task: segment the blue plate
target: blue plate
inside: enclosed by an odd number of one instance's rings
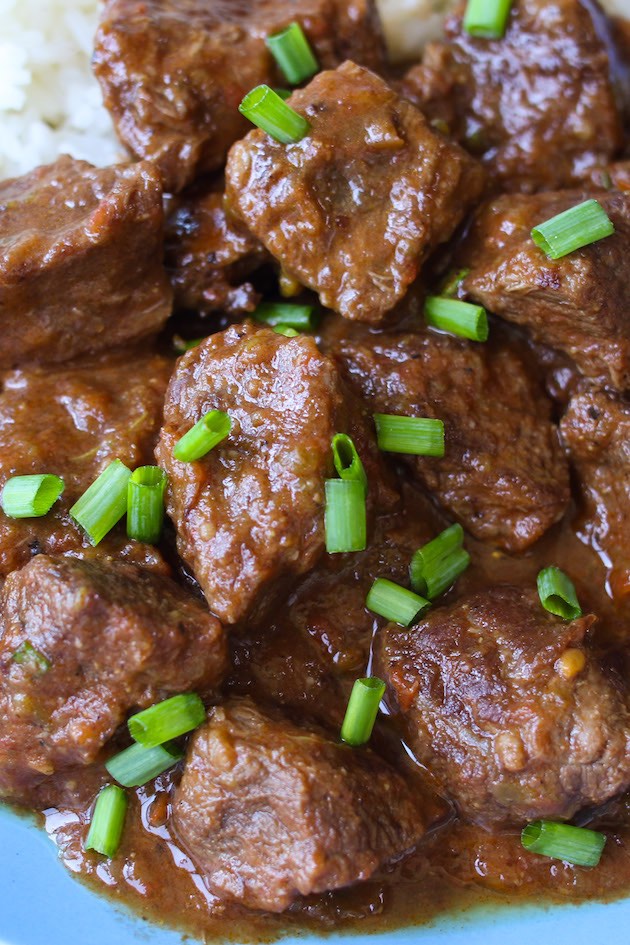
[[[182,945],[182,936],[176,932],[156,927],[111,904],[108,900],[95,894],[73,879],[57,860],[55,848],[44,832],[28,821],[0,807],[0,945]],[[413,942],[428,945],[521,945],[529,941],[540,945],[595,945],[627,945],[630,938],[630,899],[608,904],[597,903],[547,908],[517,908],[470,911],[451,920],[442,918],[433,924],[381,935],[342,935],[345,945],[409,945]],[[282,939],[283,945],[316,945],[332,939],[308,937]]]

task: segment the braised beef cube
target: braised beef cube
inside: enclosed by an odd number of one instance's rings
[[[54,164],[40,167],[22,177],[0,183],[0,317],[3,328],[0,368],[10,368],[28,361],[57,362],[106,349],[159,331],[171,312],[172,294],[163,264],[163,225],[162,190],[157,170],[147,162],[98,169],[64,155]]]
[[[403,93],[433,120],[446,123],[456,138],[474,153],[481,156],[489,171],[489,179],[499,190],[528,191],[566,187],[579,182],[586,167],[608,162],[622,148],[623,136],[611,71],[616,57],[612,27],[596,4],[570,0],[517,0],[513,5],[505,36],[494,41],[469,35],[462,25],[463,7],[446,21],[447,42],[429,45],[422,64],[410,70],[403,84]]]
[[[182,358],[170,384],[165,407],[165,420],[157,450],[158,460],[170,477],[168,511],[177,529],[179,554],[189,564],[213,611],[226,623],[236,623],[249,614],[262,594],[266,598],[312,568],[324,550],[324,481],[333,474],[331,442],[335,432],[351,434],[372,482],[369,502],[379,502],[379,458],[372,433],[357,401],[345,390],[333,361],[322,355],[310,337],[286,338],[270,329],[243,324],[214,335]],[[230,437],[196,463],[182,463],[172,457],[175,444],[210,409],[224,411],[232,420]]]
[[[581,532],[593,547],[602,554],[611,570],[610,583],[614,596],[620,600],[630,595],[630,546],[628,540],[628,516],[630,512],[630,403],[600,390],[590,390],[573,397],[561,424],[561,433],[569,450],[572,463],[576,471],[580,489],[581,506],[579,524]]]
[[[409,630],[390,624],[381,638],[376,672],[388,681],[389,693],[401,711],[406,739],[417,758],[436,776],[463,816],[485,826],[519,826],[538,818],[569,819],[583,807],[601,804],[630,786],[630,720],[626,693],[618,679],[605,671],[583,640],[594,617],[582,617],[569,623],[544,611],[535,591],[509,586],[496,586],[429,613],[428,617]]]
[[[584,176],[584,184],[589,188],[602,189],[607,191],[612,190],[630,191],[630,161],[626,160],[621,160],[610,164],[595,166],[587,170]]]
[[[620,389],[630,386],[630,283],[626,275],[628,254],[630,250],[630,194],[569,191],[526,196],[506,195],[487,205],[478,216],[461,254],[461,263],[472,270],[461,286],[471,298],[507,320],[527,328],[534,340],[569,354],[583,374]],[[614,223],[615,234],[555,261],[550,259],[533,243],[531,228],[594,196]]]
[[[550,404],[514,345],[495,331],[489,343],[483,345],[427,330],[416,333],[366,335],[363,339],[343,338],[334,349],[334,355],[351,386],[361,393],[373,412],[442,419],[445,426],[445,457],[399,457],[410,464],[421,482],[474,537],[496,544],[508,551],[522,551],[541,537],[550,526],[561,518],[569,502],[568,467],[559,443],[557,430],[550,420]]]
[[[319,293],[322,304],[349,318],[378,324],[405,292],[434,248],[448,240],[482,188],[482,170],[464,151],[433,132],[421,114],[393,91],[381,78],[349,61],[335,71],[321,73],[303,90],[294,92],[289,104],[311,122],[311,131],[298,144],[284,145],[257,129],[231,149],[227,168],[227,195],[231,206],[291,277]]]
[[[261,83],[279,87],[286,83],[264,41],[296,21],[301,24],[322,68],[332,68],[349,57],[378,70],[384,65],[383,43],[374,0],[159,0],[106,0],[95,42],[94,69],[121,140],[136,157],[147,158],[158,165],[167,191],[177,192],[203,174],[220,168],[232,143],[247,132],[249,125],[237,109],[245,94]]]
[[[5,375],[0,396],[0,491],[11,476],[52,473],[64,479],[64,492],[46,517],[13,520],[0,511],[0,577],[24,565],[32,555],[42,552],[57,554],[68,552],[84,554],[90,546],[87,537],[69,517],[69,509],[113,459],[119,459],[130,468],[153,463],[153,451],[161,423],[164,396],[173,365],[165,357],[126,350],[63,367],[16,370]],[[110,552],[116,539],[113,533],[95,549],[100,554]]]
[[[213,710],[207,724],[196,733],[190,746],[181,784],[175,795],[173,817],[176,830],[211,890],[222,899],[235,901],[251,908],[281,913],[299,896],[336,889],[367,879],[382,865],[411,849],[423,836],[426,824],[422,809],[403,780],[387,763],[367,749],[349,748],[314,728],[299,727],[275,712],[264,713],[248,700],[235,700]]]
[[[90,764],[130,711],[143,708],[181,691],[201,691],[209,696],[221,682],[227,666],[227,646],[222,627],[200,602],[170,580],[125,563],[91,562],[40,555],[21,570],[9,575],[0,594],[0,701],[3,723],[0,733],[0,794],[21,801],[46,777],[67,766]]]

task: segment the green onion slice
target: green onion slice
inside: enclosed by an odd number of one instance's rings
[[[351,437],[346,434],[336,434],[332,440],[333,459],[336,471],[339,477],[344,480],[362,482],[366,495],[368,488],[368,481],[364,467]]]
[[[278,325],[272,328],[275,333],[291,338],[296,337],[300,334],[296,329],[286,325]]]
[[[489,39],[499,39],[504,36],[513,0],[468,0],[463,22],[464,31],[475,37]]]
[[[386,687],[383,681],[375,677],[369,677],[356,680],[351,693],[341,730],[341,739],[349,745],[356,747],[366,744],[370,739],[378,712],[380,702],[384,694]]]
[[[615,233],[615,227],[603,208],[596,200],[590,199],[559,214],[532,229],[531,236],[535,244],[551,259],[556,260]]]
[[[16,519],[35,517],[41,517],[47,514],[64,491],[64,482],[60,477],[50,474],[15,476],[6,481],[2,494],[2,509],[7,516]]]
[[[295,111],[275,92],[268,85],[260,85],[247,94],[238,109],[247,119],[267,133],[277,141],[283,144],[297,143],[307,135],[310,129],[310,124],[304,117]]]
[[[387,579],[377,578],[374,582],[366,598],[366,608],[389,621],[394,622],[402,626],[409,626],[423,613],[431,606],[431,602],[407,589]]]
[[[127,501],[128,483],[132,472],[118,459],[112,462],[86,491],[70,510],[71,517],[84,529],[92,545],[97,546],[125,514],[127,510]]]
[[[470,556],[463,548],[463,528],[456,524],[446,529],[433,540],[415,552],[410,563],[410,582],[414,591],[432,600],[450,587],[459,575],[466,570],[470,562]]]
[[[327,552],[331,554],[364,551],[367,544],[367,523],[365,486],[360,480],[332,479],[325,482],[326,503],[325,508],[325,539]]]
[[[605,835],[599,832],[562,823],[540,820],[527,825],[522,831],[521,838],[523,847],[530,852],[561,860],[576,865],[586,867],[594,867],[598,865],[607,839]]]
[[[115,785],[109,785],[100,792],[96,802],[85,846],[85,850],[93,850],[109,858],[114,857],[120,845],[127,808],[127,797],[123,789]]]
[[[542,604],[545,610],[566,620],[573,620],[581,616],[582,610],[578,600],[574,584],[568,576],[558,568],[551,566],[540,571],[537,578],[538,593]]]
[[[312,331],[316,327],[315,306],[292,303],[266,302],[260,304],[253,314],[253,318],[259,322],[274,327],[284,326],[299,331]]]
[[[443,281],[440,288],[440,297],[455,298],[463,281],[467,277],[470,272],[469,268],[460,269],[448,272]]]
[[[50,669],[51,665],[50,661],[38,650],[34,647],[30,641],[26,640],[12,655],[12,660],[19,665],[24,665],[39,675],[42,675]]]
[[[425,301],[424,313],[427,324],[451,334],[471,340],[481,342],[487,341],[489,333],[487,312],[483,307],[458,300],[444,297],[430,296]]]
[[[134,787],[143,785],[173,766],[183,757],[183,753],[175,745],[169,744],[159,745],[149,748],[139,744],[134,744],[107,761],[105,767],[111,776],[120,784],[126,787]]]
[[[267,38],[266,43],[287,81],[292,85],[296,85],[315,74],[320,67],[300,24],[294,21],[286,29]]]
[[[376,426],[378,445],[381,451],[415,455],[423,455],[439,457],[444,456],[445,449],[444,432],[444,425],[441,420],[382,414],[375,414],[374,418]]]
[[[173,348],[177,354],[183,354],[199,346],[207,338],[203,337],[189,340],[183,338],[179,335],[173,335],[172,342]]]
[[[199,460],[220,443],[229,435],[232,425],[230,417],[222,411],[212,410],[203,416],[187,433],[182,436],[175,446],[173,452],[173,457],[182,462],[193,462]]]
[[[128,484],[127,529],[128,538],[150,544],[156,544],[161,538],[164,516],[164,495],[167,483],[166,473],[158,466],[143,466],[135,470],[132,474]]]
[[[288,100],[292,94],[292,90],[283,88],[274,88],[273,91],[284,101]]]
[[[153,706],[129,718],[128,725],[132,738],[148,749],[163,744],[191,731],[203,723],[206,717],[206,711],[202,701],[197,694],[189,693],[175,696]]]

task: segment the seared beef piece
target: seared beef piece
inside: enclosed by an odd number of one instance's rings
[[[212,711],[209,721],[196,734],[190,746],[182,782],[175,795],[173,814],[175,828],[212,892],[224,899],[236,901],[249,908],[281,913],[299,896],[340,888],[370,877],[379,866],[411,849],[426,831],[424,814],[401,776],[368,749],[349,748],[314,728],[299,727],[275,712],[264,713],[248,700],[234,700]]]
[[[353,438],[372,481],[372,503],[380,501],[380,457],[358,402],[346,391],[331,360],[321,354],[310,337],[286,338],[269,329],[245,324],[214,335],[182,358],[167,392],[164,424],[157,449],[158,460],[170,477],[168,510],[178,532],[178,552],[191,568],[205,594],[210,608],[226,623],[236,623],[248,615],[263,593],[265,597],[312,568],[324,550],[324,482],[333,473],[331,443],[334,433],[348,432]],[[196,463],[182,463],[173,458],[174,444],[211,408],[228,412],[233,424],[229,438]]]
[[[212,189],[191,192],[177,200],[166,226],[166,265],[175,294],[176,307],[196,310],[204,314],[213,311],[236,313],[253,311],[260,299],[253,286],[246,281],[248,275],[264,261],[266,255],[262,247],[241,224],[225,212],[223,191]]]
[[[153,450],[161,422],[164,397],[173,363],[157,355],[145,355],[128,349],[61,368],[12,371],[4,377],[0,399],[0,490],[10,476],[49,473],[60,475],[66,484],[64,492],[47,517],[13,520],[0,511],[0,578],[25,564],[32,555],[43,551],[55,554],[85,550],[90,546],[81,529],[69,518],[68,510],[111,461],[118,458],[131,468],[153,462]],[[106,554],[116,539],[113,532],[96,550]]]
[[[621,149],[623,138],[611,73],[613,50],[609,23],[594,3],[575,0],[518,0],[514,4],[505,36],[495,41],[470,36],[462,26],[463,7],[446,22],[447,43],[432,44],[426,49],[424,62],[407,73],[402,92],[434,121],[446,122],[456,138],[483,159],[489,171],[489,181],[499,189],[530,191],[565,187],[579,182],[586,167],[607,162]]]
[[[557,430],[550,420],[550,404],[516,349],[495,331],[489,343],[483,345],[427,330],[414,333],[367,335],[361,340],[349,337],[338,342],[333,353],[349,383],[360,392],[374,412],[438,418],[445,422],[445,457],[399,457],[410,464],[423,484],[476,538],[492,542],[509,551],[522,551],[537,540],[551,525],[562,517],[570,498],[567,465],[558,440]]]
[[[171,312],[172,293],[163,264],[163,226],[162,189],[156,169],[148,162],[98,169],[64,155],[54,164],[41,167],[24,176],[0,184],[0,317],[4,337],[0,350],[0,368],[10,368],[28,361],[57,362],[106,349],[159,331]]]
[[[45,777],[66,766],[91,763],[131,710],[144,708],[177,692],[200,690],[208,695],[220,684],[227,667],[227,647],[223,629],[202,604],[170,580],[125,563],[90,562],[40,555],[23,569],[9,575],[0,594],[0,704],[3,722],[0,732],[0,794],[21,801]]]
[[[626,694],[618,680],[606,672],[583,641],[594,617],[583,617],[568,623],[545,612],[535,591],[509,586],[497,586],[435,611],[411,629],[390,625],[381,637],[375,672],[385,678],[403,716],[406,739],[416,756],[441,782],[463,816],[485,826],[516,826],[540,818],[569,818],[586,805],[599,805],[630,786],[630,720]]]
[[[106,0],[95,44],[94,69],[121,139],[134,155],[154,161],[160,169],[167,191],[177,192],[202,174],[221,168],[229,147],[251,127],[237,109],[246,93],[263,82],[278,87],[286,83],[265,44],[266,37],[297,21],[302,25],[322,68],[332,68],[349,57],[378,70],[384,65],[383,44],[374,0],[176,0]]]
[[[580,529],[593,547],[603,555],[612,571],[610,581],[614,596],[620,599],[630,595],[630,544],[628,540],[628,517],[630,513],[630,403],[600,390],[589,390],[574,397],[561,423],[561,431],[577,473],[581,495]]]
[[[630,191],[630,160],[622,160],[605,165],[592,167],[588,169],[584,176],[584,184],[589,188],[602,189],[608,191],[614,189],[624,191]]]
[[[488,204],[478,215],[460,255],[460,263],[472,270],[461,286],[471,298],[507,320],[526,327],[535,341],[563,351],[571,357],[583,374],[623,390],[630,385],[630,284],[626,274],[630,240],[630,194],[569,191],[528,196],[506,195]],[[550,259],[531,240],[531,228],[591,197],[597,198],[615,225],[615,234],[556,261]]]
[[[228,201],[254,234],[280,262],[288,274],[319,293],[322,303],[349,318],[377,324],[404,294],[435,246],[448,240],[482,188],[482,170],[465,152],[432,131],[421,114],[402,99],[379,77],[349,61],[334,72],[322,72],[303,90],[294,92],[289,104],[311,122],[311,131],[299,144],[282,145],[260,130],[253,131],[231,149],[226,173]]]

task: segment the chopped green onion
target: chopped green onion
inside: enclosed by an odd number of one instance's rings
[[[266,43],[289,84],[296,85],[318,72],[319,66],[309,43],[299,23],[293,22],[286,29],[267,38]]]
[[[468,0],[463,22],[464,30],[471,35],[479,38],[494,39],[499,39],[504,36],[513,0]]]
[[[289,338],[297,337],[299,334],[299,332],[293,328],[289,326],[283,325],[278,325],[273,328],[274,332]]]
[[[16,476],[7,480],[2,493],[2,507],[5,514],[10,517],[16,519],[35,517],[41,517],[47,514],[64,490],[64,482],[59,476],[49,474]]]
[[[118,459],[112,462],[86,491],[70,510],[70,515],[86,532],[91,543],[96,547],[125,514],[127,510],[127,499],[128,483],[132,472]]]
[[[268,85],[260,85],[247,94],[239,107],[239,111],[254,124],[267,133],[277,141],[284,144],[297,143],[307,135],[310,129],[310,124],[304,117],[295,111],[276,93]]]
[[[333,437],[332,444],[333,458],[336,471],[340,479],[358,481],[362,483],[366,494],[368,489],[368,481],[364,467],[351,437],[345,434],[337,434]]]
[[[452,271],[447,274],[440,288],[440,296],[452,298],[456,297],[460,287],[466,276],[470,273],[470,269],[465,268],[458,270]]]
[[[523,847],[530,852],[561,860],[576,865],[586,867],[594,867],[598,865],[607,839],[605,835],[599,832],[562,823],[540,820],[527,825],[522,831],[521,838]]]
[[[128,485],[127,534],[130,539],[156,545],[161,536],[164,517],[164,495],[167,483],[167,476],[161,468],[156,466],[143,466],[135,470],[132,474]]]
[[[386,687],[383,681],[375,677],[369,677],[356,680],[351,693],[341,730],[341,739],[346,743],[354,747],[366,744],[370,739],[378,712],[380,702],[384,694]]]
[[[174,335],[172,341],[173,348],[177,354],[182,354],[199,346],[206,339],[205,337],[187,340],[178,335]]]
[[[409,626],[425,611],[432,605],[429,601],[407,589],[387,579],[377,578],[374,582],[366,598],[366,607],[374,613],[402,626]]]
[[[85,850],[93,850],[109,858],[114,857],[120,845],[127,807],[127,797],[122,788],[115,785],[109,785],[100,792],[96,802],[85,846]]]
[[[487,313],[483,307],[454,299],[431,296],[425,300],[424,314],[427,324],[457,336],[480,342],[486,342],[489,334]]]
[[[573,583],[567,575],[557,567],[549,567],[540,571],[537,578],[538,593],[542,604],[545,610],[566,620],[573,620],[581,616],[582,612]]]
[[[51,665],[50,661],[38,650],[27,640],[13,653],[12,660],[19,665],[25,665],[39,674],[42,675],[50,669]]]
[[[183,756],[183,752],[173,745],[167,744],[148,748],[140,744],[134,744],[105,762],[105,768],[113,778],[125,787],[134,787],[143,785],[175,765]]]
[[[284,101],[288,100],[292,94],[292,90],[283,88],[276,88],[272,90]]]
[[[206,719],[206,710],[199,696],[192,693],[172,697],[129,718],[128,725],[132,738],[147,748],[164,744],[198,727]]]
[[[615,233],[615,227],[602,207],[595,199],[590,199],[559,214],[532,229],[531,236],[535,244],[552,260],[556,260]]]
[[[445,447],[444,442],[444,425],[441,420],[392,415],[375,414],[374,418],[376,425],[378,446],[381,451],[417,455],[423,455],[439,457],[444,456]]]
[[[329,554],[354,552],[365,550],[367,543],[367,524],[365,487],[361,481],[346,479],[332,479],[325,482],[326,503],[325,510],[325,533],[326,549]]]
[[[415,552],[410,563],[410,582],[414,591],[432,600],[450,587],[459,575],[465,571],[470,562],[470,556],[463,548],[463,528],[456,524],[446,529],[433,540]]]
[[[273,302],[266,302],[260,304],[252,315],[255,320],[273,327],[282,326],[292,328],[298,331],[312,331],[315,327],[315,306],[291,303]]]
[[[187,463],[196,461],[204,456],[228,436],[232,427],[231,419],[225,412],[213,410],[203,416],[187,433],[182,436],[175,446],[173,453],[174,458]]]

